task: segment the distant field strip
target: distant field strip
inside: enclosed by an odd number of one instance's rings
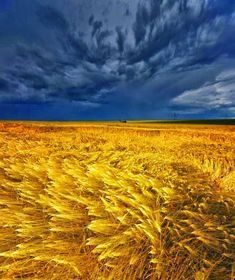
[[[235,126],[212,125],[121,123],[21,123],[5,122],[0,125],[0,279],[84,280],[235,280]]]

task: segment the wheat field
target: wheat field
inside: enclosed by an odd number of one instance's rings
[[[1,122],[0,127],[0,176],[1,180],[0,197],[0,279],[8,280],[15,279],[66,280],[70,279],[99,280],[177,280],[194,279],[235,280],[235,126],[125,123],[25,123]]]

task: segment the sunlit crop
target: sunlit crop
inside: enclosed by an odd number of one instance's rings
[[[215,126],[121,123],[48,124],[44,123],[1,123],[0,131],[0,279],[8,280],[15,279],[52,279],[65,280],[69,279],[100,280],[162,280],[197,279],[230,280],[235,279],[235,206],[235,128],[231,126]]]

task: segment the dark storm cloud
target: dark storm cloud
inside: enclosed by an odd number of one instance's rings
[[[210,62],[226,51],[228,38],[225,33],[227,27],[234,29],[234,24],[229,27],[230,16],[234,10],[235,6],[234,1],[225,1],[218,3],[219,1],[208,2],[199,0],[197,1],[190,1],[181,0],[177,1],[150,1],[150,7],[148,11],[145,4],[138,5],[135,22],[133,27],[134,31],[137,49],[131,52],[128,58],[128,63],[134,63],[143,60],[149,59],[163,50],[167,50],[170,43],[174,48],[177,55],[190,55],[194,50],[194,56],[189,59],[188,63],[197,63]],[[213,35],[217,37],[212,42],[208,42]]]
[[[99,32],[103,25],[102,21],[94,21],[92,25],[93,27],[92,33],[92,37],[94,37],[97,32]]]
[[[144,4],[139,4],[137,10],[136,15],[136,19],[133,28],[134,33],[135,37],[136,45],[137,45],[142,41],[144,40],[147,32],[147,26],[150,20],[150,13],[147,8]]]
[[[128,7],[125,11],[124,15],[126,16],[130,16],[131,14],[129,9]]]
[[[109,0],[103,0],[98,3],[90,1],[59,0],[56,4],[42,0],[34,2],[32,12],[33,24],[30,28],[34,31],[38,41],[28,39],[23,32],[16,34],[16,44],[11,44],[11,50],[14,54],[9,65],[1,64],[1,53],[0,57],[0,69],[4,68],[4,75],[0,73],[0,101],[8,103],[12,102],[40,104],[50,102],[76,102],[84,107],[101,106],[101,110],[110,110],[118,112],[120,105],[127,110],[126,103],[136,116],[141,114],[141,108],[147,111],[146,116],[154,116],[154,112],[161,112],[166,113],[172,110],[195,112],[200,106],[202,112],[214,109],[222,110],[227,109],[234,113],[233,93],[231,93],[235,87],[233,80],[217,81],[218,77],[235,69],[235,43],[232,37],[235,32],[235,1],[205,0],[137,0],[128,4],[118,1],[109,6]],[[8,45],[6,28],[0,27],[1,41]],[[8,20],[0,16],[0,25]],[[9,13],[16,13],[13,6]],[[17,16],[22,17],[23,9]]]
[[[61,13],[55,9],[49,6],[42,6],[38,8],[37,14],[41,22],[47,27],[54,27],[59,29],[65,32],[68,30],[68,24],[67,22]]]
[[[94,20],[94,15],[92,14],[89,18],[89,25],[92,25]]]
[[[8,91],[9,89],[9,85],[8,81],[0,77],[0,91]]]
[[[122,53],[123,53],[124,49],[125,38],[125,34],[120,26],[119,26],[117,27],[116,28],[117,38],[116,40],[119,52]]]

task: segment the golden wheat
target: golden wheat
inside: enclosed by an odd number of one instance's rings
[[[140,279],[183,280],[190,279],[202,280],[209,279],[220,280],[234,279],[235,264],[235,153],[234,149],[235,137],[235,129],[231,126],[155,125],[136,123],[127,124],[109,123],[52,124],[42,123],[1,123],[0,128],[0,177],[1,181],[0,196],[0,279],[35,279],[134,280]]]

